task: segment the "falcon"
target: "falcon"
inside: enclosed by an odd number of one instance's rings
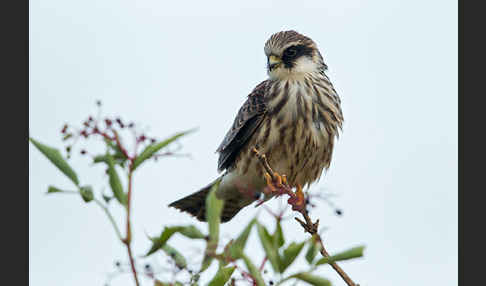
[[[267,60],[267,70],[268,78],[254,88],[238,112],[232,126],[217,149],[219,154],[218,172],[224,172],[219,178],[200,190],[168,205],[190,214],[202,221],[206,221],[205,212],[205,202],[211,188],[220,179],[220,184],[215,196],[225,201],[221,216],[221,222],[228,222],[242,209],[260,198],[261,194],[265,193],[264,201],[272,197],[271,193],[263,192],[267,185],[269,176],[252,151],[255,147],[268,158],[268,162],[275,172],[274,176],[281,177],[277,174],[285,174],[288,185],[301,194],[303,188],[319,180],[323,171],[329,168],[333,151],[334,142],[342,128],[343,118],[340,99],[329,78],[326,74],[327,67],[322,56],[313,40],[295,31],[291,30],[274,33],[265,43],[264,50]]]

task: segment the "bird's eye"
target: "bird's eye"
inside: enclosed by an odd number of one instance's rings
[[[288,48],[285,52],[285,55],[288,57],[294,57],[297,53],[297,49],[293,47],[290,47],[292,48]]]

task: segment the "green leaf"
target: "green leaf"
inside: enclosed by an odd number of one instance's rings
[[[94,198],[93,191],[91,186],[82,186],[84,187],[80,187],[79,192],[82,198],[85,202],[89,202],[93,200]]]
[[[162,248],[163,251],[173,259],[176,265],[179,269],[182,269],[187,267],[187,262],[183,255],[178,251],[169,245],[167,244],[165,244]]]
[[[123,154],[123,153],[116,143],[115,143],[111,140],[108,139],[104,137],[104,141],[108,147],[114,151],[115,151],[115,153],[114,157],[118,156],[122,155],[121,156],[126,158]],[[113,132],[117,133],[114,135],[118,136],[118,133],[115,131]]]
[[[221,217],[221,213],[223,208],[224,201],[217,198],[216,196],[216,192],[219,186],[221,179],[218,179],[213,185],[211,189],[209,194],[206,199],[206,216],[208,224],[209,234],[209,242],[217,245],[219,238],[219,229]]]
[[[114,163],[119,165],[123,167],[123,165],[126,161],[127,160],[125,156],[120,152],[121,153],[116,153],[111,155]],[[93,158],[93,163],[108,163],[109,157],[108,159],[108,155],[104,154],[106,155],[98,155]]]
[[[178,230],[178,227],[165,227],[163,231],[159,237],[154,237],[150,238],[153,242],[152,246],[149,251],[144,256],[148,256],[154,253],[158,250],[162,248],[170,237]]]
[[[183,227],[179,230],[180,234],[192,239],[205,239],[206,237],[201,231],[194,226],[190,225],[191,226],[187,226]]]
[[[133,171],[142,163],[146,160],[150,158],[157,152],[179,138],[190,133],[194,131],[194,129],[178,133],[171,137],[163,141],[156,143],[148,145],[136,158],[133,163],[132,170]]]
[[[113,157],[107,151],[106,156],[106,162],[108,166],[109,183],[112,190],[114,196],[120,204],[125,205],[127,200],[126,195],[124,191],[119,177],[115,168],[114,161]]]
[[[205,239],[205,237],[196,227],[192,226],[174,226],[170,227],[165,227],[160,236],[158,237],[154,237],[150,238],[154,244],[152,246],[145,256],[148,256],[152,254],[163,247],[172,235],[178,232],[185,236],[189,238],[196,239]]]
[[[113,197],[108,196],[104,194],[102,196],[105,202],[108,203],[112,200],[110,199],[113,199]]]
[[[204,271],[208,268],[209,268],[209,267],[214,259],[212,256],[206,255],[205,255],[202,262],[201,266],[201,270],[200,268],[199,272],[203,272]]]
[[[154,286],[183,286],[183,284],[182,283],[177,281],[174,283],[165,282],[161,282],[161,281],[156,279],[155,281],[154,279]]]
[[[285,242],[284,236],[281,225],[280,219],[277,219],[277,222],[275,231],[273,235],[273,243],[276,248],[279,248],[283,246]]]
[[[277,248],[274,247],[273,240],[272,236],[268,233],[267,229],[259,223],[257,221],[257,228],[259,237],[267,257],[271,264],[274,271],[280,273],[279,262],[279,257],[278,255]]]
[[[241,233],[235,241],[230,245],[229,250],[230,255],[233,259],[237,259],[240,258],[243,253],[243,250],[246,244],[246,242],[253,226],[256,222],[256,219],[252,219],[246,227]]]
[[[77,175],[74,171],[64,159],[58,149],[53,148],[43,144],[37,141],[32,138],[29,138],[33,145],[43,154],[61,171],[76,185],[79,186],[79,181]]]
[[[245,254],[243,254],[242,257],[248,270],[252,276],[256,281],[257,286],[265,286],[265,283],[263,279],[259,270]]]
[[[66,191],[57,188],[53,186],[48,186],[48,189],[47,194],[51,193],[64,192]]]
[[[289,265],[291,265],[301,251],[303,247],[305,244],[305,242],[297,243],[293,242],[284,250],[283,255],[280,260],[280,268],[281,272],[283,272],[287,269]]]
[[[207,269],[210,265],[213,259],[210,254],[214,254],[216,250],[218,244],[219,238],[219,230],[221,217],[221,213],[223,208],[224,201],[217,198],[216,196],[216,192],[222,179],[217,179],[211,188],[210,192],[206,199],[206,216],[208,224],[209,235],[209,239],[207,243],[201,269],[201,272]]]
[[[355,258],[363,256],[363,251],[365,247],[363,246],[358,246],[360,247],[355,247],[348,250],[329,257],[324,257],[317,261],[316,265],[319,265],[344,260]]]
[[[216,274],[213,278],[209,283],[208,286],[224,286],[224,285],[230,278],[236,267],[237,266],[231,266],[233,267],[220,268]]]
[[[320,250],[320,245],[316,242],[315,237],[313,235],[309,241],[309,247],[306,253],[305,258],[310,265],[314,260],[315,257]]]
[[[296,278],[300,280],[304,281],[312,285],[319,286],[331,286],[331,282],[328,280],[324,278],[317,276],[311,274],[307,272],[302,272],[291,276],[291,278]]]
[[[108,163],[108,156],[106,155],[98,155],[94,157],[93,160],[94,163]]]

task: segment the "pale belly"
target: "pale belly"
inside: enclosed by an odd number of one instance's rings
[[[285,126],[274,126],[269,144],[263,150],[269,158],[269,162],[276,172],[286,175],[289,183],[294,187],[298,184],[302,186],[310,184],[319,179],[322,173],[323,169],[329,166],[332,144],[329,144],[329,139],[326,132],[318,129],[312,121],[306,122],[300,118],[297,121]]]
[[[304,122],[304,119],[298,119],[294,122],[278,122],[276,118],[266,118],[257,132],[252,138],[246,148],[242,150],[244,154],[237,164],[236,173],[249,187],[257,188],[261,188],[265,186],[264,175],[264,170],[257,158],[251,151],[252,147],[257,147],[259,151],[265,154],[270,165],[274,171],[282,175],[286,175],[288,181],[291,186],[295,186],[299,184],[302,186],[308,185],[319,179],[323,170],[329,167],[332,151],[333,143],[333,138],[328,136],[328,133],[311,121]]]

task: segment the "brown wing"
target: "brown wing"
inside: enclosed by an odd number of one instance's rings
[[[266,110],[266,103],[264,99],[264,95],[267,89],[268,84],[268,80],[257,85],[253,91],[249,94],[248,98],[240,109],[231,128],[227,133],[217,150],[220,154],[218,162],[218,171],[222,171],[232,166],[241,149],[251,137],[262,122],[263,116]]]

